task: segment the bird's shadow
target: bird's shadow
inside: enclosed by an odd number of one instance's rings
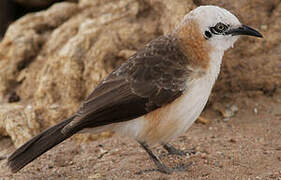
[[[193,162],[189,162],[191,163],[183,164],[184,163],[179,164],[176,166],[171,168],[172,172],[182,172],[187,170],[190,166],[194,164]],[[146,173],[155,172],[162,172],[159,169],[155,168],[151,169],[147,169],[139,171],[134,174],[139,175],[141,175]]]

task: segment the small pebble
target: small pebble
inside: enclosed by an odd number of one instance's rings
[[[260,28],[263,30],[267,30],[268,28],[268,26],[264,24],[263,25],[262,24]]]
[[[238,111],[239,110],[237,106],[235,105],[227,105],[227,108],[226,109],[218,108],[217,109],[222,115],[224,117],[224,121],[229,121],[229,118],[233,117]]]
[[[26,108],[28,109],[32,109],[33,108],[32,105],[27,105]]]
[[[216,153],[220,155],[223,155],[223,152],[217,151]]]
[[[224,123],[225,122],[227,122],[231,119],[227,117],[228,118],[223,118]]]
[[[254,108],[253,111],[256,116],[258,113],[258,109],[256,108]]]
[[[96,173],[96,174],[88,176],[88,179],[97,179],[101,178],[101,174],[100,173]]]
[[[206,159],[207,154],[205,153],[201,153],[200,156],[202,159]]]

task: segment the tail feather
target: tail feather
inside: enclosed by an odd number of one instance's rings
[[[17,172],[29,163],[41,155],[45,152],[52,148],[66,139],[70,137],[75,133],[79,131],[78,129],[67,134],[63,134],[61,131],[64,127],[72,121],[75,116],[73,116],[47,129],[36,136],[34,137],[15,151],[8,159],[8,165],[10,168],[12,172]]]

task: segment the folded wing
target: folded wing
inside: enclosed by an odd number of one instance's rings
[[[114,71],[103,81],[98,86],[89,96],[82,105],[78,111],[76,116],[72,122],[63,129],[64,134],[70,131],[76,131],[79,129],[94,127],[130,120],[136,118],[165,105],[171,102],[183,94],[186,89],[186,85],[190,80],[190,76],[192,72],[188,65],[188,59],[180,50],[177,46],[176,40],[169,36],[162,36],[151,42],[136,54],[132,56],[129,60]]]

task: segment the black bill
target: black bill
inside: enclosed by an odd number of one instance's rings
[[[244,25],[243,25],[239,27],[234,29],[231,29],[224,34],[230,34],[234,36],[239,35],[245,35],[258,37],[262,38],[263,37],[261,33],[260,33],[254,29],[248,26]]]

